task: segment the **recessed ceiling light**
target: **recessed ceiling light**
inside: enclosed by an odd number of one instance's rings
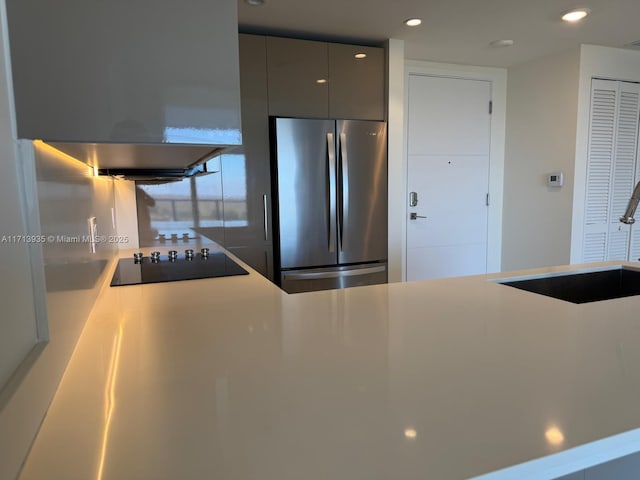
[[[422,22],[422,20],[418,18],[413,18],[405,20],[404,24],[411,27],[420,25]]]
[[[316,83],[320,84],[324,84],[327,83],[327,79],[318,79],[317,78]]]
[[[491,41],[489,45],[494,48],[507,47],[514,45],[514,40],[508,39],[501,39],[497,40]]]
[[[265,2],[265,0],[245,0],[245,4],[246,3],[251,6],[259,6],[264,4]]]
[[[565,13],[561,17],[563,21],[572,22],[576,22],[581,20],[585,18],[591,11],[587,8],[580,8],[569,11]]]
[[[362,59],[367,57],[367,54],[365,53],[357,53],[353,56],[357,59]]]

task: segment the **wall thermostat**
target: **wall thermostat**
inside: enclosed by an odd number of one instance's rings
[[[556,172],[553,172],[548,175],[547,180],[547,185],[550,187],[561,187],[563,184],[563,173],[560,171]]]

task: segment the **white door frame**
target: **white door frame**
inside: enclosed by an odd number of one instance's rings
[[[507,84],[507,70],[502,68],[469,66],[420,61],[407,60],[405,64],[404,85],[404,147],[403,163],[404,179],[402,190],[405,206],[408,201],[407,177],[408,171],[407,133],[408,129],[408,84],[410,75],[419,75],[449,77],[476,80],[485,80],[491,82],[493,109],[491,119],[491,141],[489,180],[489,188],[490,202],[488,214],[487,267],[487,272],[499,272],[501,268],[503,191]],[[406,281],[406,241],[408,217],[404,214],[403,227],[402,281]]]

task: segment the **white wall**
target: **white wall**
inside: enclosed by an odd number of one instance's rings
[[[591,79],[596,78],[640,82],[640,52],[626,49],[619,49],[590,45],[582,45],[580,55],[577,119],[577,126],[575,138],[575,184],[573,196],[573,206],[570,263],[580,263],[582,258],[582,244],[584,217],[584,208],[587,162],[588,129],[590,109]]]
[[[578,96],[579,50],[575,49],[519,65],[508,70],[507,118],[505,164],[502,268],[504,271],[570,263],[571,226],[577,109]],[[560,188],[547,187],[546,176],[553,171],[562,171],[564,175],[564,186]]]
[[[509,69],[506,157],[505,162],[505,201],[503,228],[503,271],[542,266],[581,262],[584,215],[584,207],[591,84],[592,77],[640,82],[640,52],[626,49],[619,49],[583,44],[579,50],[574,50],[532,61]],[[565,185],[560,189],[547,188],[544,182],[545,176],[555,170],[563,170]]]

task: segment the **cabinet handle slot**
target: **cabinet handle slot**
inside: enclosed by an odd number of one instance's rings
[[[268,228],[268,207],[267,194],[263,194],[263,211],[264,233],[264,237],[265,241],[268,241],[268,237],[269,233]]]

